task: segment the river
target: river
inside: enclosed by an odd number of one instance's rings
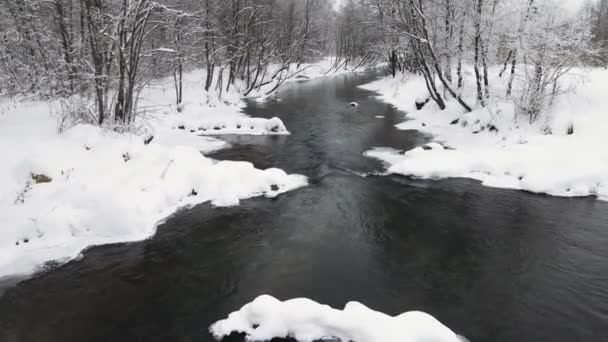
[[[304,296],[338,308],[355,299],[376,310],[394,314],[410,310],[427,311],[456,332],[473,341],[502,342],[551,342],[608,341],[608,203],[589,198],[559,198],[516,191],[482,187],[478,182],[464,179],[418,180],[397,176],[378,176],[384,167],[377,161],[362,156],[363,152],[377,146],[409,149],[426,142],[430,138],[414,131],[398,131],[393,125],[403,120],[403,113],[375,99],[373,93],[355,87],[378,77],[373,72],[291,83],[279,92],[279,100],[266,103],[250,102],[245,112],[256,117],[280,117],[292,133],[288,136],[245,136],[225,137],[234,147],[211,155],[216,159],[247,160],[262,168],[275,167],[308,176],[310,185],[273,199],[259,198],[242,201],[240,206],[217,209],[205,204],[178,212],[161,225],[153,238],[142,242],[92,247],[80,258],[17,284],[0,297],[0,342],[167,341],[213,341],[206,328],[263,292],[282,299]],[[354,100],[359,106],[348,106]]]

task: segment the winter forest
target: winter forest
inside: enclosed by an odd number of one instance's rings
[[[608,0],[0,0],[0,341],[133,341],[294,340],[304,342],[328,339],[357,342],[488,341],[602,341],[607,335],[608,152],[605,141],[608,119]]]
[[[492,96],[513,99],[519,110],[533,121],[551,104],[552,98],[565,90],[559,83],[560,78],[576,66],[606,66],[608,25],[606,1],[587,2],[574,12],[563,4],[552,1],[422,1],[351,1],[337,2],[324,0],[244,1],[51,1],[5,0],[3,4],[1,66],[2,96],[25,95],[66,99],[65,114],[79,121],[102,124],[107,120],[128,125],[138,113],[138,93],[150,82],[167,77],[173,78],[177,106],[183,101],[183,73],[202,68],[206,73],[202,92],[214,91],[219,98],[233,86],[245,97],[272,83],[265,93],[271,93],[285,81],[298,75],[310,63],[331,56],[332,60],[325,73],[367,66],[386,61],[392,74],[407,72],[423,74],[431,99],[442,109],[449,98],[455,98],[467,112],[477,105],[485,106]],[[473,65],[476,88],[475,103],[462,97],[463,65]],[[506,89],[494,93],[490,68],[500,67],[498,78],[506,79]]]

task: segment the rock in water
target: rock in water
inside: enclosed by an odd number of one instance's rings
[[[350,105],[352,107],[357,107],[358,105],[359,104],[355,102],[351,102]]]

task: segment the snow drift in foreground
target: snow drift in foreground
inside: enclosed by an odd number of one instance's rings
[[[203,74],[195,72],[185,76],[184,101],[179,113],[174,105],[170,85],[151,86],[143,92],[141,101],[144,108],[162,108],[148,113],[137,122],[138,133],[117,133],[112,130],[89,125],[77,125],[58,135],[56,120],[51,115],[57,107],[55,103],[35,101],[5,101],[0,103],[0,212],[0,277],[30,274],[49,261],[63,262],[77,257],[87,246],[145,239],[154,234],[158,222],[182,207],[207,202],[220,206],[237,205],[239,200],[259,196],[272,197],[308,184],[306,178],[300,175],[289,175],[277,168],[262,170],[247,162],[215,161],[200,154],[228,146],[225,142],[205,134],[289,134],[280,119],[250,118],[241,112],[244,104],[237,94],[225,93],[221,100],[210,94],[206,100],[201,93]]]
[[[423,178],[465,177],[479,180],[487,186],[516,189],[559,196],[596,196],[600,199],[608,200],[608,149],[604,148],[608,129],[608,116],[604,110],[608,105],[605,89],[608,78],[608,71],[596,69],[587,72],[579,71],[585,77],[570,75],[566,81],[577,86],[577,92],[559,96],[550,114],[534,124],[529,124],[526,119],[516,117],[513,106],[507,103],[495,101],[485,108],[479,108],[465,114],[453,100],[448,103],[448,108],[442,111],[431,101],[421,111],[415,108],[416,99],[428,96],[423,79],[419,77],[408,76],[405,80],[387,78],[365,85],[365,89],[377,91],[381,94],[380,98],[407,112],[406,121],[397,125],[398,129],[419,131],[431,134],[436,143],[406,151],[399,151],[380,148],[365,152],[366,156],[376,158],[388,164],[388,172]],[[472,93],[469,99],[474,98],[474,78],[464,93]],[[497,79],[490,84],[500,84],[503,80]],[[504,93],[502,89],[494,89],[494,93]]]
[[[309,342],[326,339],[339,339],[344,342],[458,342],[466,340],[449,329],[432,316],[421,311],[409,311],[394,317],[373,310],[358,302],[348,302],[343,310],[334,309],[305,298],[290,299],[282,302],[269,295],[262,295],[231,314],[225,319],[215,323],[208,329],[217,340],[234,332],[244,333],[248,341],[267,341],[273,338],[282,338],[291,337],[300,342]]]

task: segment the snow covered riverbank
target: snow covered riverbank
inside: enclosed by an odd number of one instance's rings
[[[268,341],[274,338],[293,338],[299,342],[319,341],[324,339],[360,342],[421,342],[425,341],[446,342],[461,342],[466,340],[449,329],[432,316],[420,311],[409,311],[394,317],[373,310],[358,302],[348,302],[342,311],[318,303],[306,298],[299,298],[282,301],[268,295],[262,295],[231,314],[227,318],[214,323],[209,330],[218,340],[234,332],[245,334],[248,341]]]
[[[394,105],[407,113],[404,123],[396,125],[398,129],[419,131],[430,134],[435,144],[418,147],[409,151],[401,151],[379,148],[366,152],[366,156],[376,158],[388,164],[388,172],[423,178],[465,177],[479,180],[487,186],[516,189],[559,196],[595,196],[608,201],[608,150],[604,149],[608,124],[606,86],[608,79],[608,70],[593,69],[589,71],[580,70],[568,76],[566,83],[577,88],[574,92],[558,96],[551,112],[533,124],[529,124],[527,119],[515,116],[513,106],[505,101],[495,101],[485,108],[478,107],[473,112],[465,113],[454,100],[448,101],[448,108],[442,111],[431,101],[419,111],[415,106],[415,100],[428,97],[423,78],[406,74],[402,79],[385,78],[363,86],[363,88],[381,93],[379,98]],[[464,95],[474,104],[474,80],[468,71],[469,77]],[[491,84],[503,83],[495,78]],[[498,74],[497,70],[491,70],[491,74]]]
[[[63,262],[76,257],[88,246],[145,239],[154,234],[157,224],[179,208],[209,201],[218,206],[236,205],[242,199],[258,196],[272,197],[308,184],[305,176],[290,175],[277,168],[262,170],[247,162],[215,161],[200,154],[229,146],[224,141],[207,135],[236,134],[290,134],[279,118],[252,118],[240,113],[245,104],[236,93],[225,93],[219,101],[214,94],[205,94],[202,89],[202,72],[194,72],[186,75],[184,83],[184,100],[179,113],[174,103],[174,96],[171,84],[150,85],[142,94],[140,105],[144,111],[130,132],[118,133],[111,129],[81,124],[58,133],[57,115],[60,107],[58,102],[5,99],[0,103],[0,154],[2,161],[0,172],[0,278],[33,273],[48,261]]]

